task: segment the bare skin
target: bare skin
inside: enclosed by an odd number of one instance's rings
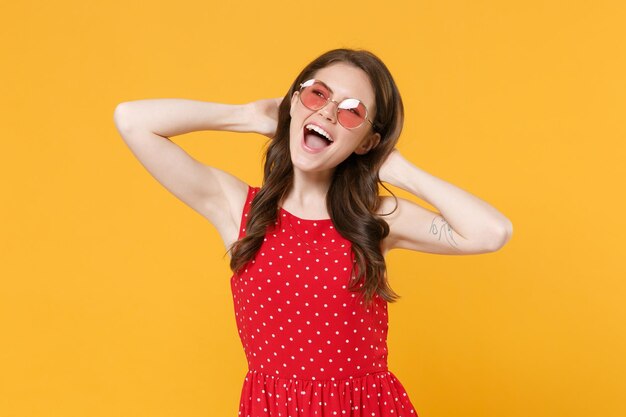
[[[115,112],[115,123],[123,139],[145,168],[169,191],[208,220],[218,231],[226,248],[237,240],[248,184],[231,174],[201,163],[193,158],[168,138],[185,133],[200,130],[223,130],[260,133],[270,138],[274,137],[281,98],[259,100],[242,106],[178,99],[141,100],[119,104]],[[382,181],[406,190],[437,208],[439,212],[429,210],[406,199],[398,198],[398,207],[392,197],[381,197],[379,212],[390,226],[390,233],[381,243],[383,254],[395,248],[454,255],[491,252],[499,249],[509,240],[512,233],[512,223],[492,206],[466,191],[428,173],[409,162],[396,148],[386,159],[378,173]],[[290,151],[294,170],[294,181],[292,190],[279,205],[299,217],[309,219],[329,218],[325,200],[334,169],[352,153],[365,154],[378,144],[381,139],[368,122],[355,129],[346,129],[336,121],[336,103],[331,103],[315,112],[302,105],[296,91],[291,99]],[[340,101],[345,98],[357,98],[366,104],[373,120],[375,116],[375,96],[367,75],[356,67],[340,63],[320,69],[315,75],[333,89],[333,100]],[[302,146],[303,128],[310,121],[320,125],[333,137],[333,143],[318,153],[309,152]]]

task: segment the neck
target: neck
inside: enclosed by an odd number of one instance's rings
[[[293,181],[293,185],[281,204],[286,210],[301,215],[305,218],[325,218],[329,216],[326,206],[326,198],[331,182],[334,170],[319,172],[303,172],[294,166]]]

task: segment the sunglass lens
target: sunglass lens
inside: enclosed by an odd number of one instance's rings
[[[339,105],[338,112],[338,118],[340,123],[344,126],[348,128],[354,128],[359,126],[365,121],[366,113],[366,109],[364,105],[359,100],[355,99],[346,99]]]
[[[310,109],[315,110],[322,108],[326,103],[329,96],[329,92],[326,88],[321,85],[316,83],[316,84],[311,85],[304,88],[301,93],[301,98],[304,105]]]

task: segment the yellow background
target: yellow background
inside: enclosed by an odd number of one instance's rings
[[[390,306],[389,366],[405,387],[420,417],[620,417],[626,415],[626,292],[624,258],[625,209],[626,9],[622,1],[391,1],[295,2],[281,1],[191,2],[114,1],[4,2],[0,9],[1,84],[0,327],[0,416],[235,417],[247,362],[236,329],[229,283],[231,274],[218,233],[209,223],[166,191],[135,159],[115,129],[112,113],[118,103],[137,99],[174,97],[236,104],[284,94],[299,71],[320,53],[338,47],[366,48],[380,56],[392,71],[405,101],[406,125],[398,148],[413,164],[488,201],[514,222],[514,237],[500,252],[475,256],[444,256],[399,250],[388,255],[390,284],[403,298]],[[197,132],[172,139],[195,158],[235,174],[249,183],[260,185],[264,137],[254,134]]]

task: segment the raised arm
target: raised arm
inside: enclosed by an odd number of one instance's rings
[[[173,98],[169,99],[153,99],[132,101],[119,104],[114,111],[114,122],[121,136],[134,155],[156,180],[178,198],[208,220],[216,227],[227,247],[237,239],[241,212],[246,198],[247,184],[231,174],[198,161],[169,139],[170,137],[201,130],[219,130],[239,132],[256,132],[272,137],[276,126],[279,99],[268,99],[246,104],[225,104]]]
[[[383,253],[395,248],[401,248],[437,254],[462,255],[484,253],[498,251],[512,236],[512,224],[509,219],[488,203],[474,195],[454,185],[432,175],[415,166],[403,157],[398,151],[394,150],[378,172],[381,180],[408,191],[437,208],[439,213],[431,211],[405,199],[399,198],[397,210],[391,215],[382,217],[389,223],[390,233],[382,244]],[[389,213],[396,207],[392,197],[383,197],[379,213]]]

